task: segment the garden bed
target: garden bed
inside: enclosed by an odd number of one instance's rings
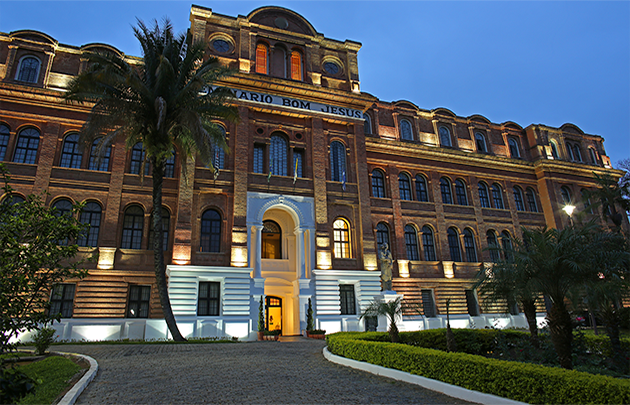
[[[540,365],[501,360],[465,353],[452,353],[405,344],[394,344],[385,342],[388,338],[386,333],[367,332],[369,333],[339,333],[327,336],[328,347],[330,352],[337,355],[411,373],[473,390],[529,403],[581,403],[630,403],[630,380],[621,379]],[[479,348],[483,350],[483,343],[478,342]]]

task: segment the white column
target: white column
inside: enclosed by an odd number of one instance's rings
[[[252,261],[254,264],[254,278],[261,278],[262,276],[261,266],[262,246],[262,234],[263,224],[257,225],[252,226],[252,229],[255,234],[255,242],[254,257]]]
[[[305,278],[305,255],[306,253],[304,247],[304,230],[298,227],[299,228],[295,228],[294,232],[296,236],[296,262],[297,278],[301,279]]]

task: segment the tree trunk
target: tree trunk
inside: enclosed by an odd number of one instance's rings
[[[550,331],[550,336],[561,366],[566,369],[572,369],[572,328],[570,316],[563,301],[554,299],[550,310],[547,315]]]
[[[620,328],[621,320],[619,316],[619,308],[613,305],[613,308],[609,308],[602,313],[605,323],[605,329],[611,343],[613,363],[618,372],[625,373],[628,371],[628,360],[625,353],[623,352],[620,340]]]
[[[399,331],[396,324],[395,319],[390,319],[389,333],[390,339],[392,343],[398,343],[399,341]]]
[[[172,336],[175,341],[186,341],[178,329],[175,318],[173,314],[168,293],[166,274],[166,268],[164,260],[163,245],[162,212],[162,191],[165,162],[163,159],[159,162],[152,158],[153,172],[152,178],[153,180],[153,206],[152,213],[153,235],[154,268],[161,305],[166,323]]]
[[[524,314],[525,314],[529,329],[530,335],[530,340],[532,344],[535,348],[539,347],[538,331],[537,326],[536,313],[536,309],[535,300],[522,300],[521,304],[522,304]]]

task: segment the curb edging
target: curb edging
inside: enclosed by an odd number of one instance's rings
[[[451,397],[485,405],[528,405],[525,403],[489,394],[479,392],[453,385],[440,381],[401,371],[343,357],[332,354],[326,346],[323,350],[323,355],[328,361],[374,374],[417,385],[427,389],[447,395]]]
[[[87,372],[83,376],[63,397],[58,403],[57,405],[73,405],[81,394],[96,375],[98,370],[98,363],[92,357],[77,353],[57,352],[58,354],[63,355],[77,356],[89,362],[90,366]]]

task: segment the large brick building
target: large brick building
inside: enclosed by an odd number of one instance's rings
[[[520,236],[520,227],[563,227],[569,219],[562,209],[569,201],[584,209],[579,201],[582,191],[594,187],[593,173],[611,172],[601,137],[584,133],[572,123],[556,128],[540,125],[523,127],[513,122],[493,123],[480,115],[461,117],[444,108],[425,110],[407,101],[387,102],[361,92],[357,56],[361,43],[324,38],[304,17],[284,8],[264,7],[235,18],[214,13],[209,9],[193,5],[190,15],[190,32],[194,40],[207,43],[207,52],[239,72],[221,84],[234,89],[241,120],[238,124],[218,122],[225,130],[230,153],[217,152],[220,175],[198,162],[189,164],[190,181],[185,182],[177,155],[170,161],[164,185],[163,210],[170,299],[181,330],[186,336],[255,336],[259,297],[266,296],[268,327],[291,335],[304,331],[308,298],[312,298],[317,325],[329,331],[365,329],[359,313],[373,298],[388,299],[395,295],[382,293],[377,248],[387,242],[393,258],[393,290],[421,306],[423,314],[406,316],[403,329],[442,326],[446,299],[450,298],[454,325],[526,325],[514,307],[511,315],[482,312],[470,280],[492,257],[485,247],[508,242],[508,236]],[[49,191],[48,202],[63,209],[73,202],[87,202],[80,220],[91,223],[90,235],[80,240],[81,255],[99,253],[86,278],[58,285],[52,293],[53,306],[65,315],[57,327],[65,339],[166,338],[149,247],[151,198],[150,167],[142,181],[142,144],[128,151],[121,140],[112,145],[104,160],[97,163],[91,149],[79,150],[77,137],[90,107],[66,103],[62,99],[67,82],[85,68],[84,51],[121,52],[105,44],[65,45],[36,30],[0,33],[0,158],[11,171],[14,187],[20,195]],[[122,55],[132,63],[142,63],[140,58]]]

